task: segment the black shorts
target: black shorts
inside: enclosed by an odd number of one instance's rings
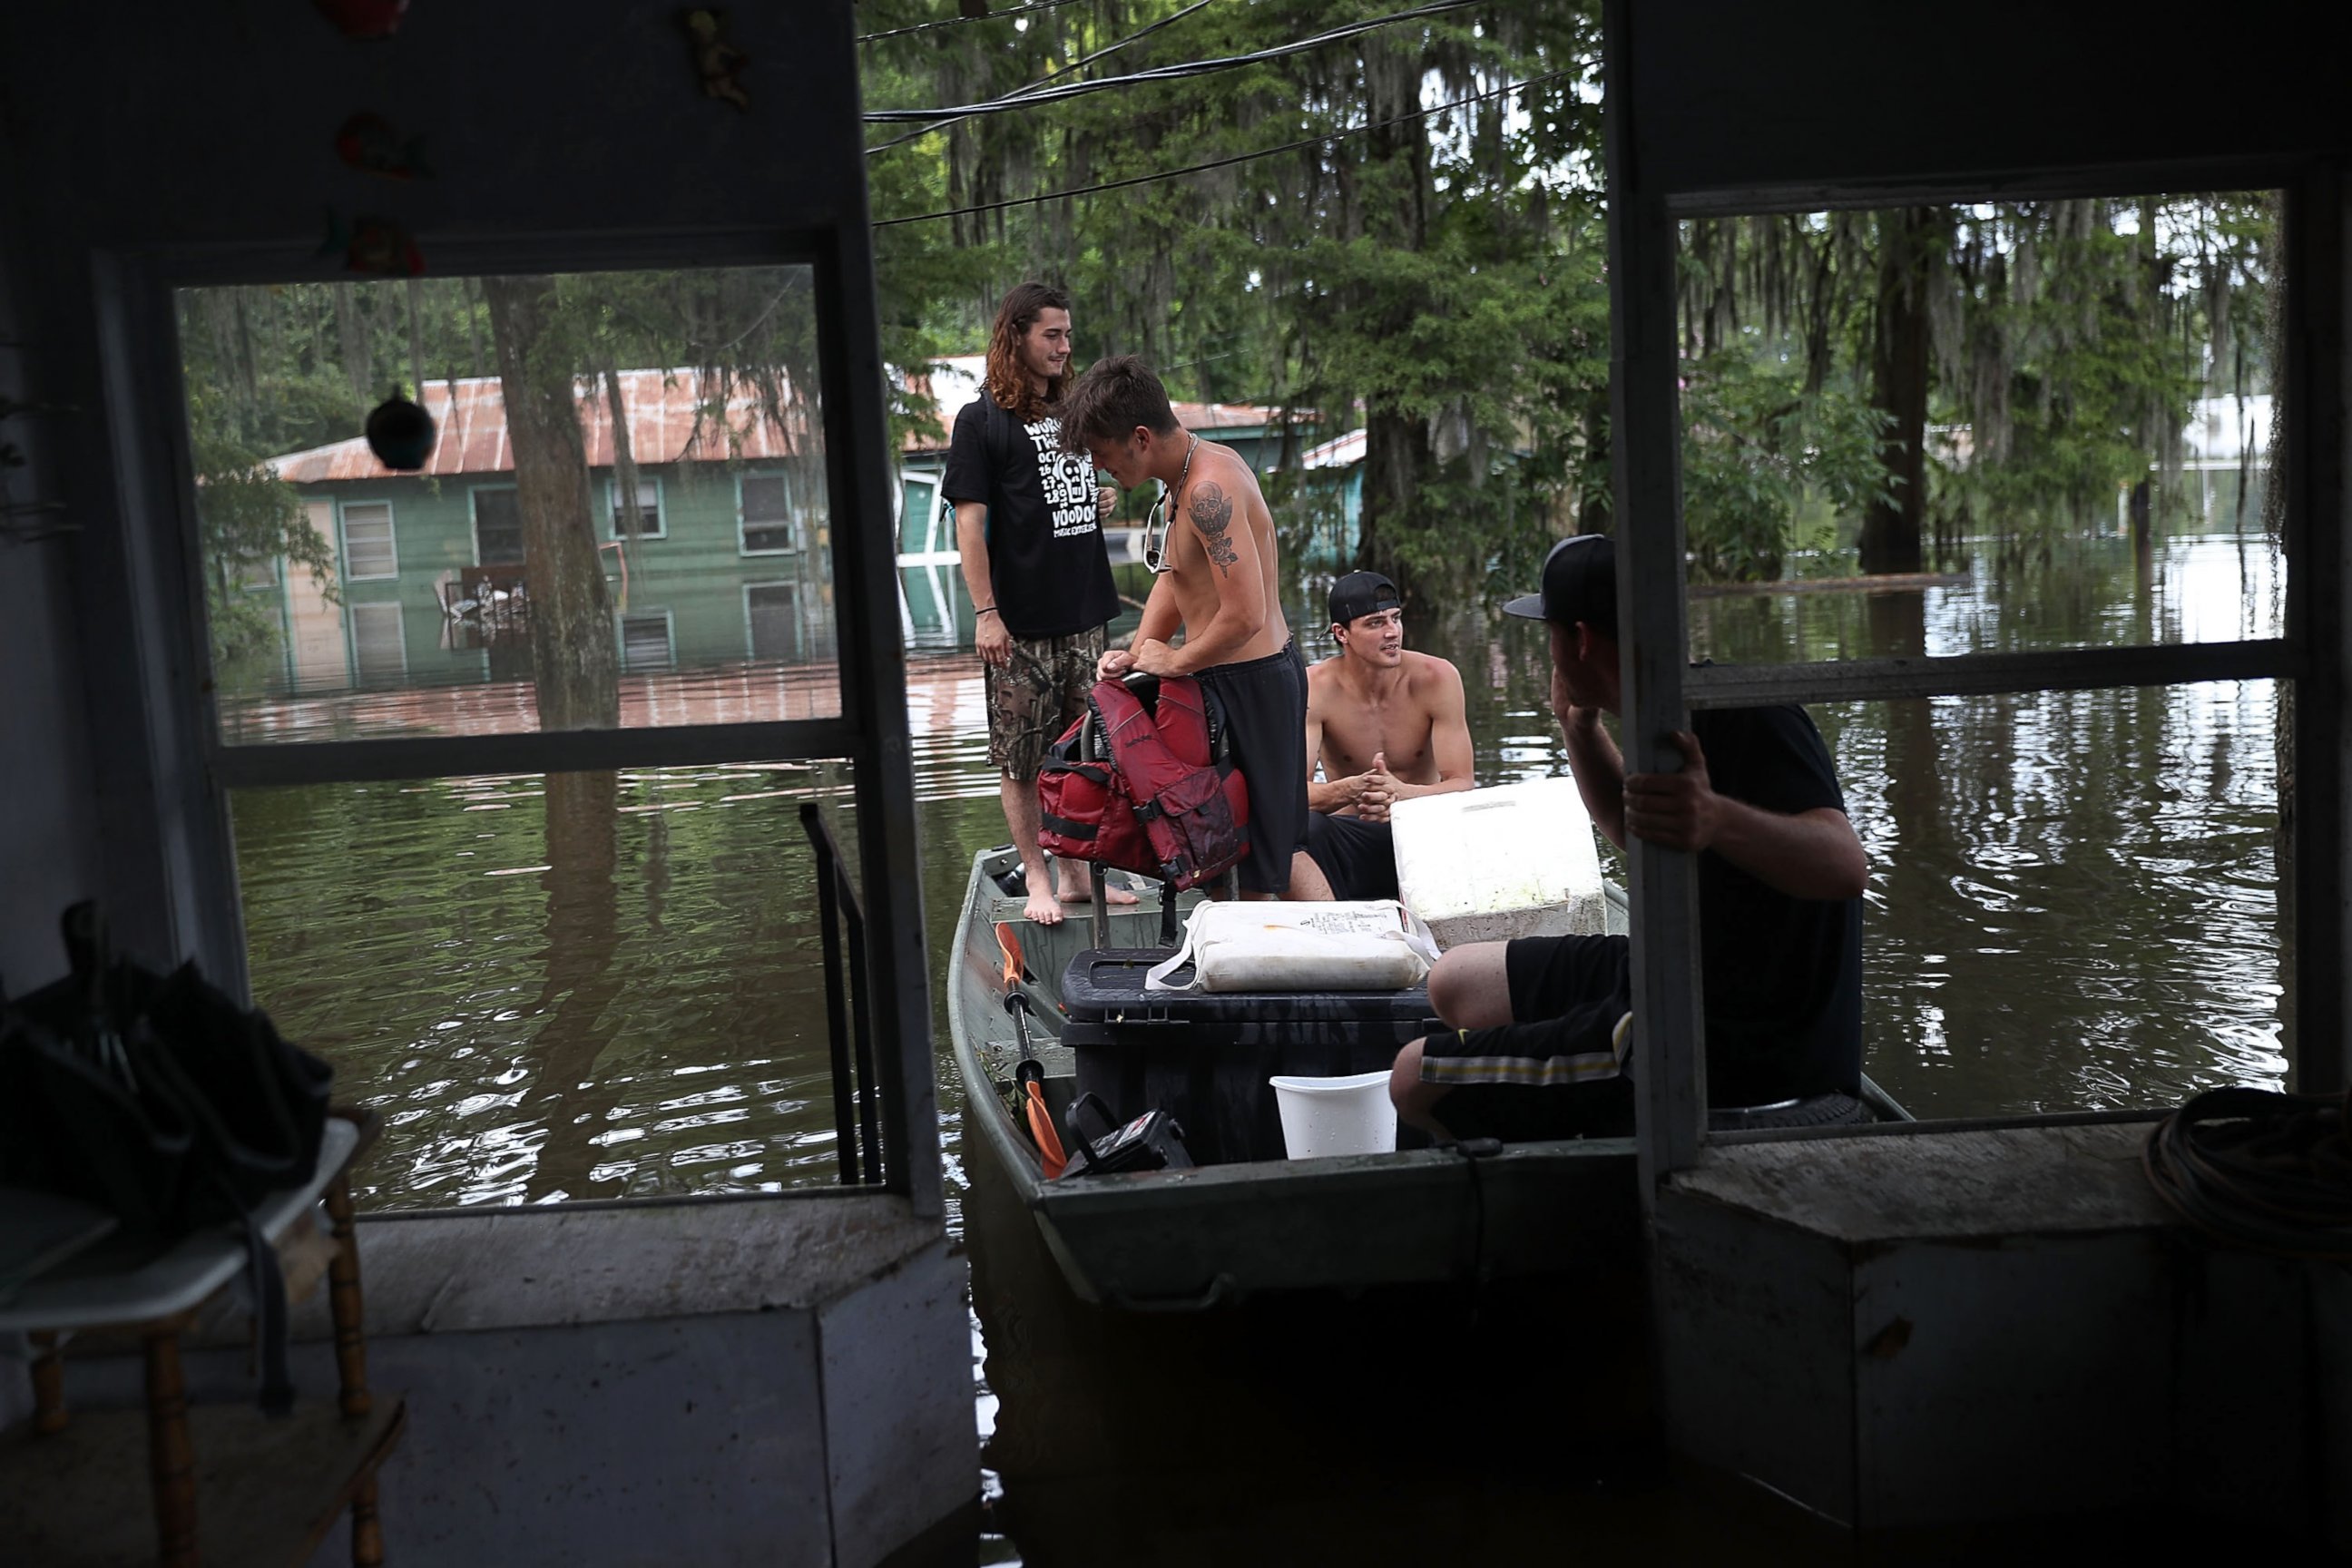
[[[1244,890],[1281,895],[1288,891],[1292,856],[1304,846],[1307,816],[1304,719],[1307,677],[1294,641],[1278,652],[1256,659],[1202,669],[1197,679],[1222,701],[1234,761],[1248,789],[1250,850],[1238,871]]]
[[[1428,1037],[1424,1044],[1421,1080],[1448,1088],[1433,1113],[1455,1137],[1492,1136],[1510,1141],[1580,1136],[1629,1136],[1633,1131],[1633,1096],[1625,1069],[1630,1030],[1630,944],[1622,935],[1578,935],[1515,940],[1506,949],[1506,973],[1514,1024]]]
[[[1400,895],[1391,828],[1390,823],[1309,811],[1306,826],[1305,848],[1323,872],[1338,900],[1397,899]]]

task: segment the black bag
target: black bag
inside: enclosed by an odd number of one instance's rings
[[[86,1201],[115,1214],[124,1229],[162,1244],[213,1223],[242,1226],[263,1351],[262,1408],[276,1414],[290,1407],[292,1392],[286,1366],[284,1289],[276,1254],[253,1221],[252,1207],[270,1191],[300,1185],[313,1175],[325,1131],[332,1068],[280,1037],[264,1015],[240,1006],[186,964],[166,977],[110,957],[93,906],[68,909],[63,924],[74,974],[0,1008],[0,1182]]]

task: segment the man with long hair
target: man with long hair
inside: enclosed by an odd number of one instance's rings
[[[1244,896],[1328,900],[1330,888],[1304,848],[1307,811],[1305,726],[1307,675],[1281,608],[1277,550],[1270,515],[1250,466],[1232,448],[1189,435],[1177,421],[1160,379],[1139,358],[1121,356],[1097,363],[1073,387],[1063,407],[1063,438],[1074,451],[1083,449],[1123,488],[1158,480],[1167,532],[1154,540],[1147,530],[1146,560],[1156,578],[1130,647],[1104,653],[1097,668],[1108,679],[1136,670],[1155,675],[1194,675],[1222,700],[1236,767],[1248,786],[1250,850],[1238,877]]]
[[[1050,872],[1038,842],[1040,818],[1035,783],[1047,747],[1080,715],[1118,604],[1099,524],[1116,495],[1097,490],[1088,463],[1064,451],[1055,409],[1065,390],[1071,345],[1070,301],[1064,292],[1043,283],[1026,282],[1007,292],[997,312],[986,357],[986,391],[958,413],[941,488],[954,507],[961,569],[976,611],[975,646],[984,665],[992,761],[1001,771],[1001,793],[1008,826],[1026,874],[1026,918],[1042,925],[1060,922],[1063,900],[1087,900],[1094,890],[1085,864],[1066,861]],[[1108,902],[1133,903],[1132,892],[1104,888]]]

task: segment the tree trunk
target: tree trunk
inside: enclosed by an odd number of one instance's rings
[[[639,542],[644,531],[644,515],[639,495],[639,476],[616,369],[608,363],[601,372],[612,426],[614,481],[618,494],[615,512],[625,570],[622,609],[625,614],[627,584],[640,568]]]
[[[352,284],[338,281],[332,288],[341,357],[352,391],[359,419],[363,419],[374,402],[373,364],[366,325]]]
[[[1926,497],[1924,447],[1930,346],[1927,294],[1932,257],[1940,239],[1942,214],[1934,208],[1910,208],[1887,217],[1881,231],[1873,367],[1873,403],[1890,421],[1881,447],[1892,496],[1874,500],[1865,512],[1860,541],[1860,568],[1866,574],[1917,573],[1922,568],[1922,531]]]
[[[1419,253],[1425,242],[1428,136],[1418,120],[1389,124],[1418,108],[1422,77],[1420,58],[1368,37],[1363,64],[1368,114],[1374,127],[1365,137],[1366,157],[1359,175],[1370,197],[1362,208],[1365,236],[1397,252]],[[1360,567],[1381,572],[1395,583],[1404,607],[1411,614],[1443,596],[1445,585],[1423,583],[1402,558],[1400,544],[1419,524],[1423,484],[1434,465],[1427,420],[1398,407],[1391,395],[1378,388],[1367,399],[1366,444],[1357,562]],[[1373,321],[1400,341],[1408,334],[1421,302],[1410,289],[1395,288],[1376,303],[1371,287],[1358,285],[1359,319]]]
[[[618,659],[612,608],[599,558],[584,444],[576,411],[572,372],[550,339],[555,303],[552,279],[527,276],[483,280],[514,461],[525,560],[533,668],[541,731],[618,726]]]

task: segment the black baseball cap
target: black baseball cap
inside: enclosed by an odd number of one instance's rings
[[[1553,546],[1545,562],[1539,592],[1513,599],[1502,606],[1507,614],[1569,625],[1582,622],[1612,637],[1618,634],[1617,589],[1612,541],[1606,535],[1582,535],[1563,539]]]
[[[1401,605],[1401,596],[1391,581],[1384,575],[1371,571],[1356,571],[1341,576],[1331,586],[1328,603],[1329,625],[1347,626],[1358,618]]]

